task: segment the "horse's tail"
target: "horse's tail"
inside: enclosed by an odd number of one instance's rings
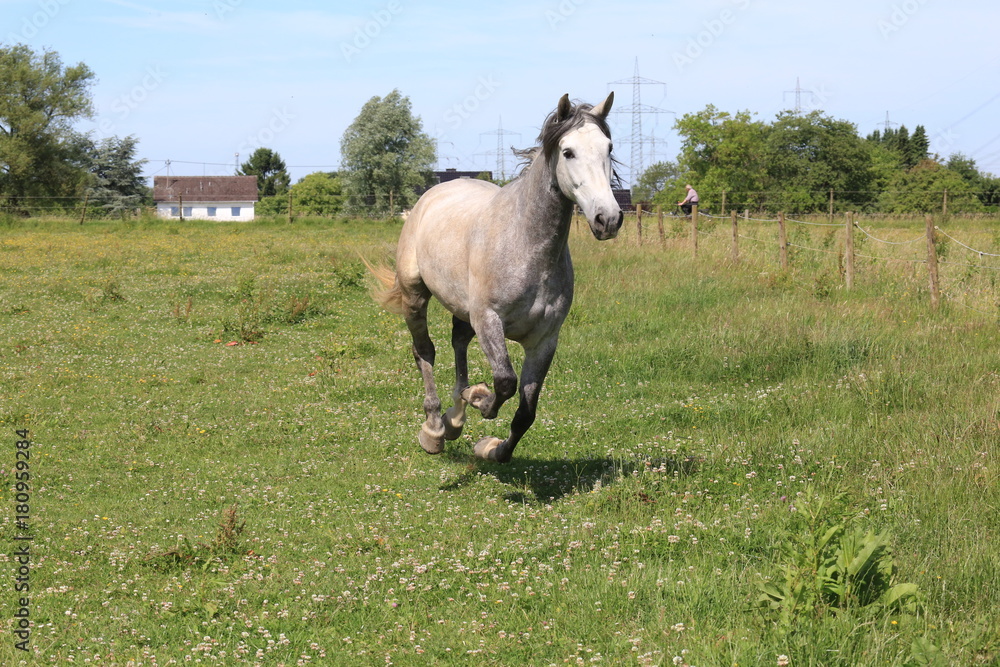
[[[399,287],[395,271],[387,265],[382,264],[375,266],[362,256],[362,261],[378,284],[371,286],[370,292],[371,296],[382,308],[391,313],[401,315],[403,311],[402,298],[402,293]]]

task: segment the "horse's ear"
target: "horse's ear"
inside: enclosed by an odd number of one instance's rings
[[[556,121],[561,122],[570,116],[571,108],[571,104],[568,93],[562,96],[558,102],[556,114]]]
[[[591,110],[592,114],[601,118],[606,119],[611,110],[614,99],[614,92],[612,91],[605,100]]]

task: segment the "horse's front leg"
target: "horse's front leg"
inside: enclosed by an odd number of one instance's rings
[[[510,426],[510,433],[506,441],[495,437],[487,437],[480,440],[474,447],[474,453],[479,458],[504,463],[510,460],[517,444],[535,421],[538,402],[542,385],[554,357],[558,337],[554,334],[551,338],[534,347],[525,349],[525,359],[522,368],[519,396],[519,405]]]
[[[482,416],[487,419],[494,419],[503,403],[513,396],[517,390],[517,376],[513,368],[506,345],[503,325],[500,316],[489,310],[479,316],[473,315],[473,327],[492,370],[493,378],[493,392],[484,383],[465,388],[462,392],[462,398],[481,412]]]

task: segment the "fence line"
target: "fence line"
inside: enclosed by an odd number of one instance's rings
[[[1000,257],[1000,254],[988,253],[984,251],[974,249],[948,234],[939,228],[935,226],[935,230],[936,230],[946,237],[953,241],[962,247],[970,251],[977,253],[982,257],[983,256]]]
[[[855,223],[855,227],[865,234],[869,238],[877,242],[889,245],[906,245],[920,241],[925,240],[926,236],[924,235],[917,237],[908,241],[896,242],[880,239],[871,234],[859,225]]]
[[[780,212],[777,218],[750,218],[748,209],[740,216],[732,209],[729,216],[732,223],[732,257],[734,264],[740,260],[739,239],[765,245],[776,244],[778,252],[778,265],[785,270],[795,259],[788,256],[788,247],[805,252],[843,257],[841,268],[846,290],[853,289],[856,258],[886,265],[898,264],[923,265],[927,267],[928,285],[932,309],[938,308],[942,294],[949,300],[981,312],[959,301],[951,291],[941,290],[938,268],[1000,271],[1000,265],[994,266],[983,263],[964,263],[945,260],[940,249],[938,234],[966,250],[977,254],[980,258],[993,257],[1000,258],[1000,254],[977,249],[934,225],[932,216],[925,214],[925,233],[912,239],[897,241],[880,238],[858,224],[852,213],[845,213],[845,223],[819,223],[787,218]],[[842,227],[844,232],[842,249],[818,248],[787,240],[786,227],[788,223],[824,227]],[[855,228],[871,242],[888,246],[902,247],[925,241],[927,257],[895,257],[855,252],[854,247]],[[693,254],[697,257],[699,236],[707,238],[720,238],[725,235],[718,230],[699,229],[699,221],[711,221],[717,223],[726,217],[702,213],[694,205],[690,216],[669,216],[675,219],[690,221],[690,234],[689,241]],[[739,221],[756,223],[762,228],[776,224],[776,238],[767,239],[740,233]],[[640,206],[636,212],[639,246],[643,243],[641,228],[643,211]],[[655,212],[659,220],[661,244],[665,245],[663,226],[664,214],[659,206]]]

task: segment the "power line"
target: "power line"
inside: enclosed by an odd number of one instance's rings
[[[506,152],[504,149],[504,137],[508,135],[515,135],[519,137],[521,133],[504,130],[502,126],[502,115],[498,122],[498,130],[491,132],[483,132],[479,135],[496,135],[497,139],[496,156],[496,173],[499,174],[499,178],[502,182],[506,180]]]
[[[655,155],[655,148],[656,140],[644,136],[642,132],[642,114],[674,114],[675,112],[647,105],[641,104],[641,86],[646,85],[662,85],[665,97],[667,85],[663,82],[639,77],[638,57],[635,62],[634,74],[631,78],[610,82],[609,85],[628,84],[632,85],[632,105],[617,109],[614,113],[625,114],[631,114],[632,123],[630,140],[625,142],[631,144],[630,176],[630,182],[634,187],[644,168],[644,157],[643,146],[644,142],[649,141],[651,145],[650,155]]]
[[[884,126],[883,134],[884,133],[888,132],[891,128],[892,125],[900,125],[890,120],[889,111],[886,111],[885,121],[877,124]]]

